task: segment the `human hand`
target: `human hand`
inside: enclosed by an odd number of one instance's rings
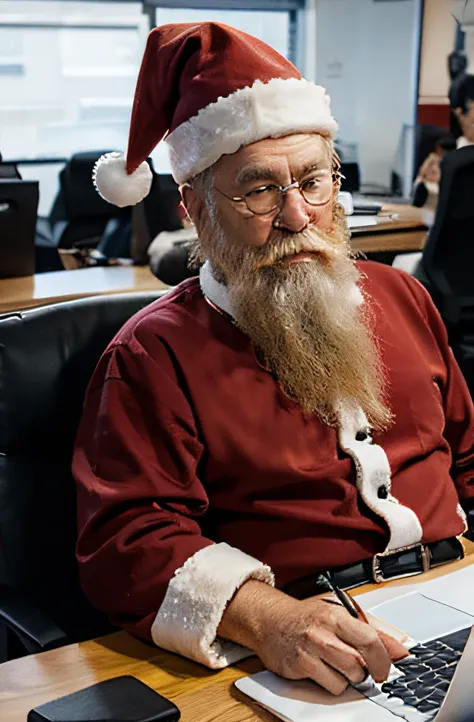
[[[259,638],[253,648],[268,669],[288,679],[311,679],[333,694],[341,694],[350,682],[361,683],[369,673],[377,683],[387,679],[390,670],[392,658],[399,658],[406,655],[406,650],[397,641],[385,634],[382,641],[377,631],[367,624],[354,618],[340,605],[329,604],[322,599],[314,599],[299,601],[288,598],[288,602],[279,606],[261,623]]]
[[[287,679],[311,679],[333,694],[341,694],[350,683],[361,683],[369,673],[376,682],[387,680],[392,660],[406,656],[405,647],[385,633],[382,642],[378,632],[368,624],[352,617],[344,607],[316,597],[300,601],[258,582],[250,581],[243,585],[226,611],[219,629],[219,635],[249,647],[257,654],[268,669]]]
[[[420,168],[417,179],[424,182],[430,182],[439,184],[441,177],[441,157],[436,153],[431,153],[426,159]]]

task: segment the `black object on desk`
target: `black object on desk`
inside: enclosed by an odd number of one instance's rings
[[[13,179],[0,179],[0,278],[16,277],[33,275],[35,271],[35,248],[34,243],[39,195],[38,182]]]
[[[356,215],[377,215],[382,209],[382,204],[376,203],[362,202],[355,200],[353,214]]]
[[[137,679],[131,676],[121,676],[116,678],[96,684],[72,694],[62,697],[40,706],[29,712],[27,722],[177,722],[180,718],[180,711],[174,704]]]

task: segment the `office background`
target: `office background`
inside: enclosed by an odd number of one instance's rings
[[[79,150],[125,149],[134,87],[147,33],[154,25],[173,22],[213,19],[232,24],[261,38],[294,61],[304,75],[326,86],[331,96],[335,115],[341,124],[338,143],[345,160],[359,162],[362,183],[370,189],[390,188],[393,166],[408,182],[413,171],[413,132],[420,106],[447,102],[448,79],[445,56],[452,50],[456,26],[449,9],[449,0],[259,0],[146,0],[140,2],[125,0],[0,0],[0,150],[6,159],[34,161],[34,165],[20,165],[23,177],[41,180],[40,216],[47,214],[57,189],[57,177],[63,161]],[[160,173],[169,170],[165,147],[156,149],[154,165]],[[45,159],[59,163],[38,163]]]

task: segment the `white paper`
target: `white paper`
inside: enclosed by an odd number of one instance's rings
[[[411,591],[417,591],[435,600],[452,606],[461,611],[474,616],[474,563],[460,570],[451,572],[431,581],[422,581],[422,575],[414,575],[412,584],[382,586],[378,589],[361,595],[357,595],[357,601],[365,611],[371,610],[376,605],[389,599],[404,595]]]
[[[358,603],[364,611],[368,611],[376,605],[388,600],[404,595],[409,592],[418,589],[420,585],[413,585],[398,586],[381,586],[377,589],[360,595],[355,595]]]
[[[457,571],[423,583],[421,591],[431,598],[452,606],[474,616],[474,565],[471,565]]]
[[[474,617],[415,591],[382,603],[371,608],[370,612],[381,619],[408,634],[411,638],[421,643],[474,625]]]
[[[234,682],[238,689],[275,714],[281,719],[291,722],[346,722],[395,722],[392,713],[369,701],[359,691],[349,687],[341,696],[335,697],[311,681],[287,681],[267,671],[252,676],[240,679]]]
[[[350,229],[377,225],[377,216],[365,215],[353,215],[347,217],[348,226]]]

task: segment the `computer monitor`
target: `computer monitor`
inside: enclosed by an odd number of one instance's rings
[[[35,271],[35,233],[39,195],[38,182],[13,179],[0,179],[0,278],[7,278],[33,275]]]

